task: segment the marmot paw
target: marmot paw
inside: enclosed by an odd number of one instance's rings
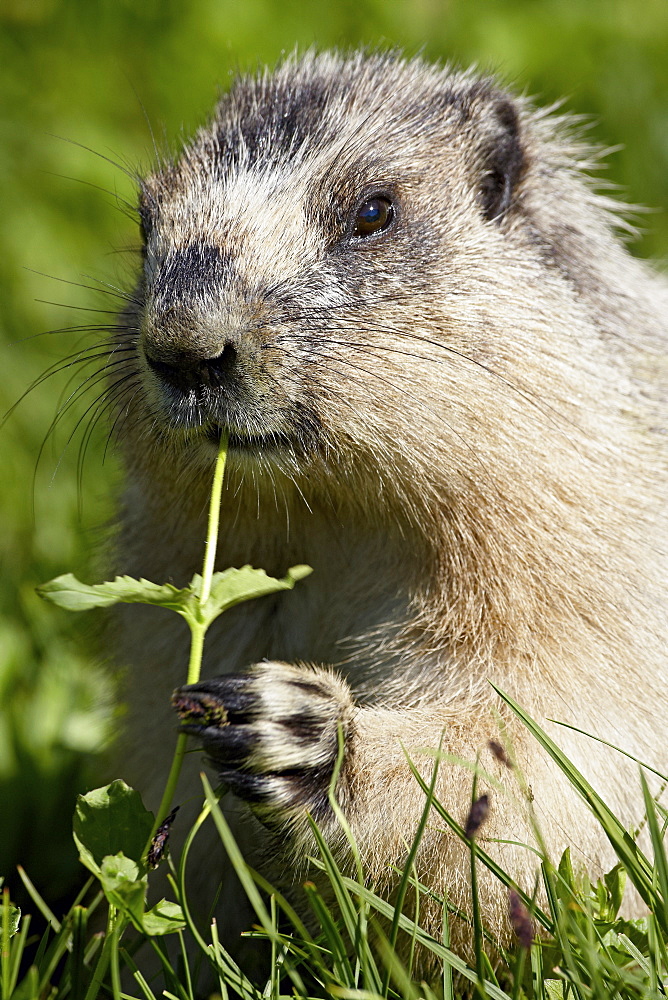
[[[350,690],[343,680],[327,670],[295,666],[279,662],[262,662],[252,667],[248,673],[223,676],[177,689],[172,698],[184,731],[200,739],[222,782],[236,794],[250,803],[263,821],[286,820],[297,811],[308,810],[317,821],[329,813],[328,792],[338,754],[340,727],[346,742],[352,726],[353,704]]]

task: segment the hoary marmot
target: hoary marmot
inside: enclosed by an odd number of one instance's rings
[[[391,895],[425,802],[407,758],[428,778],[441,744],[436,796],[460,822],[468,814],[475,760],[494,780],[477,783],[489,795],[490,813],[479,833],[487,850],[530,892],[537,865],[527,804],[515,775],[524,774],[548,849],[557,857],[566,845],[595,873],[614,863],[606,838],[580,799],[499,699],[492,684],[511,695],[545,727],[630,829],[642,823],[643,807],[636,765],[601,743],[547,720],[569,723],[665,771],[668,704],[665,348],[668,284],[625,250],[617,204],[596,192],[586,173],[592,154],[567,123],[471,72],[455,72],[391,54],[322,54],[288,58],[274,72],[239,78],[183,153],[145,178],[139,192],[145,263],[114,350],[111,396],[126,478],[117,560],[118,571],[183,585],[200,568],[212,469],[222,429],[231,435],[217,566],[252,564],[279,576],[299,562],[314,570],[294,591],[236,606],[213,626],[204,656],[206,681],[174,700],[229,785],[268,829],[273,855],[299,874],[312,846],[305,813],[312,813],[345,864],[345,841],[327,796],[342,729],[344,750],[337,792],[371,883]],[[134,608],[124,620],[120,659],[130,665],[126,774],[155,801],[164,781],[175,723],[169,695],[184,679],[188,635],[178,617]],[[470,866],[467,846],[433,816],[416,861],[420,879],[466,909]],[[508,902],[500,885],[481,871],[481,900],[490,927],[503,930]],[[197,725],[197,704],[203,695],[226,706],[226,725]],[[182,797],[199,797],[193,767],[182,783]],[[506,747],[516,767],[508,769],[496,744]]]

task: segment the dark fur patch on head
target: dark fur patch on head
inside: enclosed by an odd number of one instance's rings
[[[230,262],[225,260],[221,250],[214,246],[202,243],[195,243],[182,249],[172,249],[158,264],[153,292],[157,300],[166,300],[167,306],[179,302],[187,302],[199,295],[206,295],[216,290],[220,285],[225,268],[230,266]]]
[[[480,196],[484,214],[491,221],[498,219],[504,215],[511,206],[515,189],[524,168],[524,153],[521,145],[518,117],[512,102],[504,97],[496,99],[493,109],[496,127],[486,150],[480,187]]]
[[[269,149],[273,158],[288,160],[297,154],[306,143],[312,142],[314,132],[325,116],[332,88],[332,81],[323,78],[306,81],[301,79],[289,80],[266,78],[259,81],[240,80],[220,106],[226,116],[213,131],[219,158],[226,167],[243,159],[244,164],[251,167],[265,158]],[[234,127],[231,127],[227,114],[230,104],[234,111]]]

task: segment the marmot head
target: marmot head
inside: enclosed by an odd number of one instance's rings
[[[582,331],[587,322],[570,278],[578,268],[551,233],[566,219],[572,232],[586,215],[592,232],[604,230],[594,196],[577,177],[570,144],[559,139],[546,116],[500,90],[494,81],[388,55],[311,55],[286,60],[274,73],[239,79],[222,99],[213,118],[176,159],[147,177],[140,187],[140,212],[145,243],[143,272],[128,328],[135,329],[141,390],[132,402],[149,437],[156,434],[192,466],[209,467],[222,428],[230,432],[231,468],[283,471],[292,479],[307,471],[311,485],[329,477],[328,491],[350,470],[364,467],[366,479],[401,496],[400,508],[447,490],[467,489],[510,461],[518,470],[501,472],[504,480],[523,473],[517,440],[551,462],[552,411],[574,396],[569,360],[575,328],[582,367],[594,370]]]
[[[526,161],[515,105],[489,81],[383,55],[343,58],[327,54],[288,61],[273,74],[238,81],[220,103],[213,120],[172,164],[148,177],[141,187],[140,210],[145,243],[144,273],[139,294],[140,359],[148,409],[162,430],[186,436],[191,448],[218,438],[221,427],[230,430],[232,450],[250,457],[289,450],[295,456],[339,448],[361,436],[376,450],[379,432],[370,426],[379,410],[392,435],[392,405],[406,413],[421,382],[420,360],[436,353],[427,340],[449,342],[446,295],[461,296],[458,258],[476,259],[482,271],[481,246],[512,226]],[[417,425],[426,421],[430,403],[424,399],[413,419]],[[454,349],[465,348],[458,333],[453,339]],[[438,363],[452,365],[442,349]]]

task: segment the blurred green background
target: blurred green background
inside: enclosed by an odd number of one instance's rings
[[[621,186],[621,197],[657,210],[644,216],[635,252],[660,259],[668,255],[668,1],[660,0],[333,0],[328,4],[301,0],[0,0],[0,336],[2,340],[1,413],[6,412],[48,367],[77,349],[83,334],[59,329],[104,321],[104,315],[84,310],[116,308],[108,285],[129,287],[137,229],[122,200],[134,201],[133,181],[124,171],[151,165],[152,129],[161,148],[172,148],[206,117],[217,94],[236,69],[252,69],[298,46],[398,45],[409,52],[499,71],[503,78],[547,104],[565,96],[567,109],[591,116],[593,139],[614,148],[603,176]],[[91,580],[112,509],[118,476],[101,427],[92,439],[78,485],[79,418],[95,396],[65,414],[59,430],[41,448],[58,406],[72,391],[67,370],[30,392],[0,430],[0,512],[0,872],[12,879],[16,862],[22,863],[52,902],[68,892],[77,866],[69,830],[75,791],[95,783],[101,768],[99,751],[108,744],[118,718],[111,682],[83,621],[40,603],[34,585],[70,569]]]

